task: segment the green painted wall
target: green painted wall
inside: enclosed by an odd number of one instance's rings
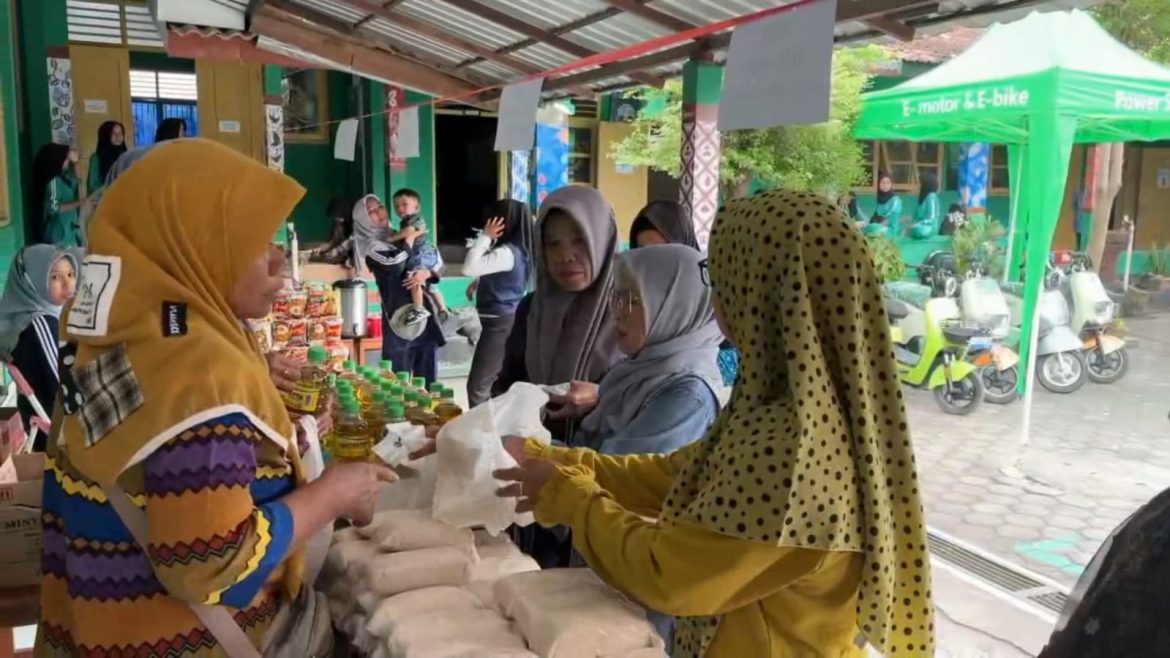
[[[66,47],[68,43],[68,32],[66,16],[66,0],[23,0],[18,3],[20,50],[26,141],[31,153],[51,140],[49,93],[46,62],[47,50],[52,47]]]
[[[331,230],[331,221],[326,215],[328,204],[335,197],[358,197],[362,192],[362,163],[334,159],[333,138],[336,132],[336,123],[329,127],[329,140],[316,142],[286,141],[285,172],[306,188],[306,195],[293,211],[292,217],[302,244],[327,240]],[[327,78],[329,117],[333,122],[357,114],[353,100],[352,75],[329,71]],[[279,94],[279,79],[272,81],[270,72],[265,73],[266,88],[273,81]]]
[[[24,242],[23,199],[24,184],[20,143],[19,120],[20,112],[16,65],[17,53],[15,4],[7,2],[0,2],[0,91],[0,102],[5,110],[2,128],[6,147],[4,155],[7,177],[9,225],[0,229],[0,290],[4,286],[11,259]]]
[[[413,189],[420,194],[422,212],[427,221],[428,229],[432,236],[437,235],[435,223],[436,194],[435,181],[435,160],[434,107],[428,104],[419,106],[419,156],[406,160],[406,171],[388,171],[389,181],[387,188],[388,196],[404,187]],[[406,95],[407,104],[425,103],[433,97],[424,94],[408,91]]]

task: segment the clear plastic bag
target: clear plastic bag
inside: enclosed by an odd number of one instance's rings
[[[524,526],[533,523],[532,514],[516,515],[514,500],[496,497],[496,491],[503,485],[491,475],[496,469],[514,468],[518,464],[503,447],[502,437],[512,435],[535,439],[547,444],[552,438],[541,422],[541,412],[550,397],[539,386],[518,382],[506,393],[470,410],[444,426],[437,439],[438,474],[433,503],[433,518],[460,527],[482,527],[494,536],[513,524]]]

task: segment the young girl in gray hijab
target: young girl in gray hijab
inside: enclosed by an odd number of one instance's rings
[[[11,265],[3,297],[0,301],[0,357],[15,366],[27,381],[44,412],[51,416],[59,384],[58,369],[58,340],[59,318],[63,304],[73,297],[80,263],[77,253],[42,244],[29,246],[18,252]],[[30,402],[22,397],[18,403],[26,428],[35,414]],[[44,450],[45,432],[37,435],[36,450]]]

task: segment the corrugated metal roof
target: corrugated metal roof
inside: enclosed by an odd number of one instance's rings
[[[616,10],[605,0],[476,0],[478,3],[543,30],[549,31],[589,51],[604,52],[671,33],[671,29],[641,16]],[[484,60],[470,52],[385,19],[369,17],[366,12],[338,0],[290,0],[297,5],[350,25],[362,22],[357,33],[370,35],[371,45],[387,47],[477,80],[501,83],[521,78],[521,73],[500,62]],[[434,26],[454,36],[487,49],[505,52],[539,70],[548,70],[576,60],[578,56],[548,43],[536,42],[520,32],[457,7],[444,0],[404,0],[389,11]],[[941,0],[936,12],[909,19],[922,35],[944,32],[954,26],[982,27],[996,21],[1013,20],[1037,9],[1061,9],[1091,5],[1095,0]],[[693,25],[703,25],[786,4],[775,0],[649,0],[643,5]],[[835,32],[840,42],[889,41],[887,36],[856,20],[837,24]],[[628,74],[591,82],[586,86],[597,90],[631,81]],[[673,62],[647,72],[661,78],[677,75],[683,62]],[[564,26],[587,22],[570,30]],[[221,0],[229,4],[244,0]]]

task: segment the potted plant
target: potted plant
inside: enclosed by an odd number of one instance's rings
[[[895,240],[890,236],[882,234],[876,234],[866,237],[872,251],[875,263],[876,272],[882,283],[890,283],[899,281],[905,277],[907,267]]]
[[[1137,283],[1138,287],[1154,292],[1163,291],[1170,287],[1170,249],[1170,245],[1162,247],[1157,244],[1153,244],[1147,253],[1147,263],[1146,272]]]
[[[972,219],[959,226],[953,234],[952,246],[961,275],[969,271],[975,263],[982,263],[985,272],[990,276],[997,279],[1002,277],[1005,264],[1005,251],[1001,240],[1006,234],[1005,228],[989,216],[981,219]]]

